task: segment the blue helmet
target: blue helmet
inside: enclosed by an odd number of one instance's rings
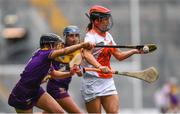
[[[43,48],[44,46],[44,44],[50,44],[54,45],[54,43],[59,42],[63,42],[63,41],[60,36],[57,35],[53,33],[47,33],[43,34],[40,38],[40,47]]]
[[[64,29],[63,34],[64,37],[66,38],[68,34],[80,34],[80,30],[77,26],[71,25],[69,26],[68,26]]]

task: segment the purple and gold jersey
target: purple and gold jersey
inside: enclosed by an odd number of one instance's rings
[[[47,75],[51,68],[52,69],[53,69],[52,65],[52,61],[53,60],[49,59],[49,55],[52,53],[52,50],[38,50],[32,57],[27,64],[24,70],[21,74],[21,78],[13,89],[9,97],[8,102],[9,105],[15,107],[15,108],[24,110],[32,108],[36,103],[40,97],[44,92],[43,88],[41,87],[40,86],[41,82],[46,75]]]
[[[66,63],[67,64],[71,61],[74,56],[80,53],[80,50],[78,50],[74,51],[74,52],[67,55],[57,57],[55,60],[61,63]]]
[[[56,58],[56,61],[59,63],[55,63],[53,66],[57,69],[55,70],[64,69],[61,71],[69,71],[70,70],[69,67],[69,63],[75,55],[79,54],[81,52],[78,50],[74,52],[64,56],[59,56],[61,57]],[[71,77],[67,77],[69,78],[59,79],[54,80],[56,79],[50,79],[50,81],[54,81],[52,82],[56,83],[61,86],[62,85],[66,87],[67,87],[68,90],[68,86],[71,80]],[[62,65],[60,67],[56,67],[59,65]],[[62,59],[57,59],[60,58]]]
[[[71,81],[72,77],[67,77],[69,78],[57,79],[49,79],[47,86],[47,91],[53,98],[58,99],[59,99],[69,96],[68,91],[69,85]],[[56,62],[53,62],[54,69],[58,70],[60,69],[62,71],[69,71],[69,63],[75,55],[80,53],[80,51],[78,50],[73,53],[71,53],[67,55],[58,57],[57,59],[56,57]]]
[[[20,80],[21,84],[27,87],[33,88],[34,87],[38,87],[41,83],[41,82],[46,75],[47,75],[50,68],[51,67],[52,59],[50,59],[48,58],[52,51],[53,50],[38,50],[34,55],[29,61],[24,70],[21,74],[21,78]]]

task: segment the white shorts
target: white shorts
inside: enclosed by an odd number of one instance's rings
[[[87,102],[88,102],[95,99],[98,96],[104,96],[118,94],[116,90],[116,89],[113,78],[110,78],[106,79],[100,78],[96,76],[92,75],[88,73],[85,73],[82,79],[81,88],[81,93],[86,103]]]

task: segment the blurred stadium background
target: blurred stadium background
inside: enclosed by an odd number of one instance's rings
[[[39,38],[42,33],[53,32],[62,36],[62,31],[64,27],[70,24],[76,25],[80,27],[82,31],[82,39],[84,36],[86,27],[88,23],[88,19],[84,14],[88,11],[89,7],[96,4],[105,6],[111,9],[114,22],[114,25],[111,32],[117,44],[135,44],[156,43],[158,47],[157,51],[150,54],[139,56],[134,56],[122,62],[115,62],[114,58],[112,58],[112,66],[114,69],[127,70],[137,70],[144,69],[151,66],[155,66],[159,70],[160,78],[154,84],[148,84],[131,78],[119,77],[114,77],[120,98],[120,104],[121,112],[130,112],[159,113],[154,102],[154,92],[172,77],[175,77],[178,82],[180,79],[180,69],[179,71],[180,63],[180,38],[179,40],[180,32],[180,17],[179,13],[180,7],[180,0],[0,0],[0,113],[7,113],[14,112],[13,108],[8,106],[7,102],[8,96],[13,87],[19,78],[19,75],[23,69],[24,66],[34,50],[38,48],[39,44]],[[79,91],[80,82],[80,78],[74,77],[70,87],[70,92],[77,103],[84,110],[83,102]]]

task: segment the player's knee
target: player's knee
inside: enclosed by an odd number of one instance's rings
[[[119,105],[114,105],[116,104],[112,105],[109,107],[108,108],[107,110],[106,108],[106,112],[109,113],[118,113],[119,111]]]
[[[120,110],[116,107],[112,108],[111,108],[108,113],[118,113],[118,110]]]

